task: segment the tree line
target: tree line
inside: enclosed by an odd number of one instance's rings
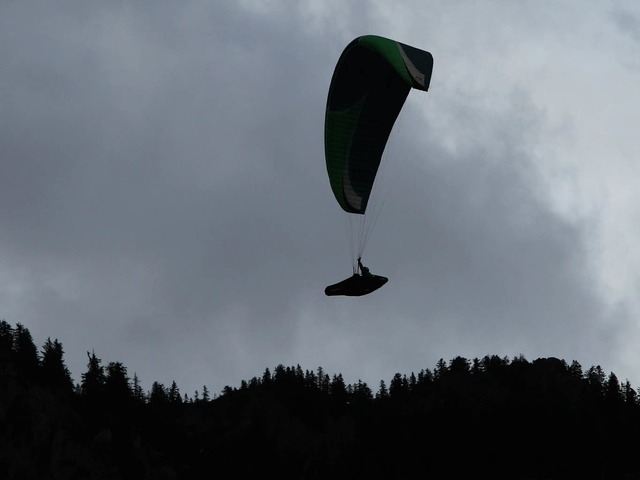
[[[118,361],[112,361],[105,365],[96,355],[94,351],[87,352],[87,369],[81,376],[81,382],[75,384],[64,359],[64,350],[62,344],[56,339],[47,338],[39,352],[30,332],[26,327],[19,323],[14,327],[5,320],[0,320],[0,363],[4,369],[0,372],[5,376],[18,377],[23,381],[42,385],[53,389],[82,397],[89,401],[98,401],[117,404],[128,401],[155,404],[172,404],[189,403],[212,400],[208,387],[204,384],[201,392],[195,391],[193,395],[181,394],[177,384],[174,380],[169,387],[158,381],[154,381],[148,391],[144,390],[136,373],[130,378],[127,367]]]
[[[26,326],[0,321],[0,478],[79,478],[114,479],[189,478],[204,473],[226,470],[240,477],[276,474],[281,478],[403,478],[416,475],[433,478],[581,478],[640,479],[640,391],[597,365],[584,369],[578,362],[549,357],[530,361],[521,355],[512,358],[490,355],[470,360],[460,356],[438,361],[433,367],[406,374],[396,373],[388,382],[381,380],[373,389],[365,382],[346,383],[341,373],[328,373],[322,367],[303,369],[300,365],[267,367],[262,374],[226,387],[212,398],[206,386],[192,397],[182,395],[175,381],[168,387],[156,382],[145,392],[135,373],[131,379],[122,362],[103,363],[93,351],[87,353],[87,369],[75,385],[64,361],[64,349],[58,340],[47,339],[39,352]]]

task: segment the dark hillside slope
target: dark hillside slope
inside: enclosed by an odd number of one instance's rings
[[[215,478],[227,471],[240,479],[274,474],[281,478],[311,479],[330,478],[404,478],[581,479],[640,479],[640,406],[637,393],[628,382],[620,383],[614,373],[606,374],[597,366],[584,371],[578,363],[545,357],[530,362],[522,357],[440,360],[434,368],[406,375],[397,373],[388,383],[381,381],[375,392],[365,383],[346,384],[340,374],[329,375],[320,368],[314,371],[280,365],[233,388],[229,386],[211,400],[205,387],[202,397],[182,397],[175,382],[168,388],[155,381],[149,393],[143,392],[135,375],[132,382],[124,365],[114,361],[105,366],[91,353],[86,370],[75,389],[65,366],[60,343],[49,341],[39,353],[25,327],[0,322],[0,479],[150,479]]]

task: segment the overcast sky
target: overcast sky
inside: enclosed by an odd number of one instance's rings
[[[524,355],[529,360],[549,356],[578,361],[586,368],[597,365],[640,388],[640,188],[640,136],[640,8],[635,1],[460,1],[456,2],[238,1],[51,2],[26,0],[0,2],[0,318],[27,326],[39,347],[49,337],[61,340],[75,381],[85,369],[90,349],[105,363],[120,360],[148,391],[155,380],[169,385],[173,379],[187,395],[206,384],[213,393],[281,364],[342,374],[349,384],[362,379],[376,391],[380,380],[433,367],[439,358]],[[390,277],[388,285],[361,298],[325,297],[323,288],[352,274],[346,216],[331,193],[324,160],[324,111],[329,83],[338,57],[350,41],[364,33],[385,36],[431,52],[435,63],[429,93],[412,91],[391,138],[384,160],[384,203],[363,259],[372,272]]]

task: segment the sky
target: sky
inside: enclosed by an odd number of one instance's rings
[[[40,347],[48,337],[61,341],[74,381],[79,382],[92,349],[103,362],[120,361],[150,390],[152,382],[175,383],[189,396],[206,385],[213,394],[281,365],[342,374],[347,383],[366,382],[376,392],[380,381],[434,367],[439,359],[525,356],[528,360],[551,356],[580,362],[584,369],[597,365],[640,388],[640,221],[638,113],[640,108],[640,5],[632,1],[521,1],[492,0],[368,2],[294,0],[89,2],[25,0],[0,2],[0,319],[27,326]],[[349,42],[365,33],[383,36],[429,51],[435,59],[429,92],[411,91],[386,148],[377,194],[384,200],[362,260],[373,272],[391,279],[382,289],[363,297],[325,297],[324,287],[352,275],[347,219],[330,190],[324,158],[324,115],[329,84],[338,57]]]

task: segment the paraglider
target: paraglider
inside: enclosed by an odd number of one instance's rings
[[[374,291],[386,284],[388,280],[386,277],[371,274],[368,268],[362,265],[360,257],[358,259],[358,265],[359,271],[355,271],[351,277],[325,288],[325,294],[328,296],[342,295],[347,296],[360,296],[365,295]]]
[[[357,38],[347,45],[337,62],[329,89],[325,117],[325,160],[330,184],[334,195],[339,205],[348,215],[365,217],[371,193],[384,150],[395,122],[411,89],[428,91],[433,65],[433,58],[429,52],[380,36],[366,35]],[[357,266],[353,266],[353,276],[326,288],[324,293],[329,296],[336,295],[358,296],[370,293],[387,283],[388,278],[372,274],[360,263],[367,235],[363,235],[354,253],[358,260]]]

